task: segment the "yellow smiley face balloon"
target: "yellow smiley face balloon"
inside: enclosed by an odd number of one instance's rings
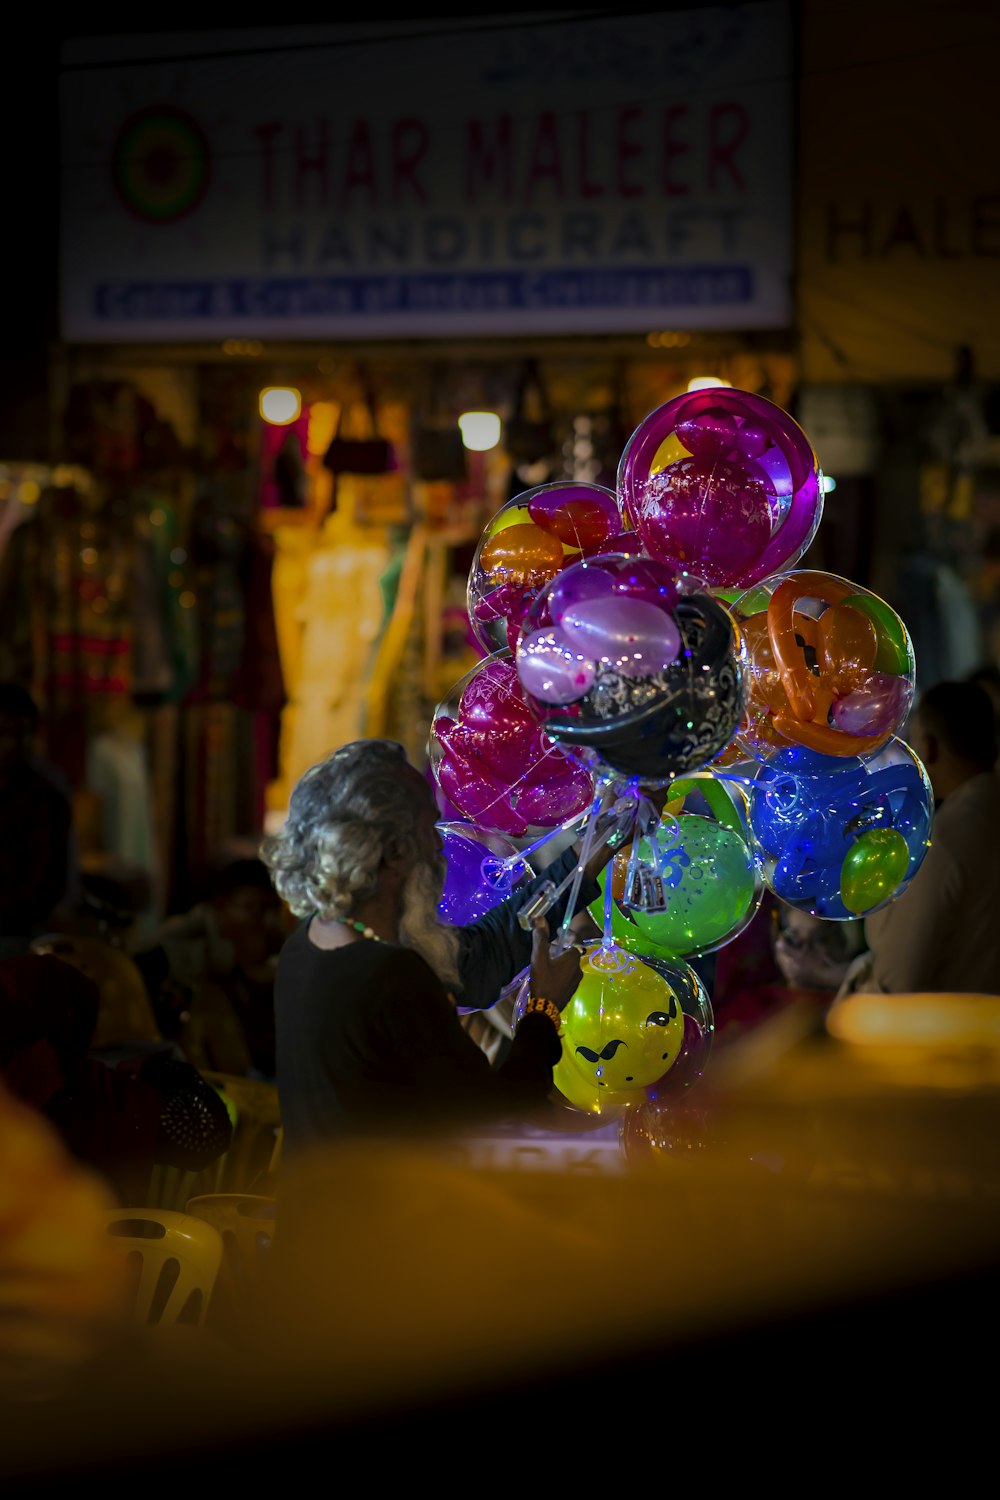
[[[678,1057],[684,1040],[684,1017],[676,993],[666,979],[640,957],[596,940],[582,958],[582,978],[575,994],[563,1013],[563,1054],[554,1076],[556,1085],[570,1101],[591,1112],[602,1113],[602,1100],[628,1105],[667,1073]]]

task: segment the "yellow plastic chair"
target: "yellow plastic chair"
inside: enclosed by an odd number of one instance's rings
[[[84,972],[97,986],[100,996],[100,1007],[94,1036],[90,1044],[92,1049],[107,1048],[123,1042],[158,1042],[162,1040],[140,970],[128,954],[105,940],[81,934],[55,932],[38,937],[30,943],[32,953],[54,956]]]
[[[122,1251],[130,1281],[131,1300],[127,1316],[134,1327],[171,1325],[203,1326],[223,1259],[223,1241],[219,1230],[202,1217],[144,1206],[118,1209],[108,1214],[107,1230]]]
[[[237,1340],[252,1322],[258,1309],[260,1292],[267,1272],[275,1226],[276,1199],[248,1193],[223,1193],[195,1196],[187,1203],[187,1214],[204,1220],[217,1231],[222,1240],[223,1252],[221,1272],[212,1297],[209,1322],[217,1331]]]
[[[222,1161],[217,1180],[213,1187],[198,1185],[191,1190],[190,1197],[206,1193],[253,1193],[257,1183],[269,1175],[281,1121],[277,1086],[273,1083],[205,1070],[202,1075],[232,1103],[236,1113],[233,1141]]]
[[[229,1152],[227,1151],[201,1170],[186,1170],[182,1168],[162,1165],[154,1167],[146,1195],[147,1203],[152,1207],[184,1213],[189,1198],[196,1195],[221,1192]],[[201,1075],[217,1089],[226,1107],[233,1129],[234,1143],[239,1125],[239,1113],[233,1099],[207,1075]]]

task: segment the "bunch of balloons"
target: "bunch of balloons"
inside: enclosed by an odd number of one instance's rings
[[[501,899],[512,899],[545,843],[571,830],[589,851],[602,810],[632,810],[591,912],[603,936],[586,944],[580,986],[564,1015],[563,1053],[553,1084],[569,1107],[589,1113],[624,1113],[689,1088],[707,1065],[714,1022],[710,998],[690,961],[730,943],[751,922],[766,889],[790,905],[831,921],[862,917],[898,898],[913,878],[929,845],[933,800],[925,769],[899,735],[912,707],[916,668],[908,631],[896,611],[866,588],[833,574],[797,567],[822,522],[824,487],[817,455],[792,416],[762,396],[719,386],[678,396],[650,413],[634,431],[621,455],[616,490],[570,482],[541,485],[505,504],[484,529],[468,577],[468,615],[485,657],[436,708],[428,754],[439,788],[466,822],[441,824],[450,871],[467,898],[445,891],[443,919],[470,921]]]

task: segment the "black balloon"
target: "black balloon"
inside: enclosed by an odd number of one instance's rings
[[[731,742],[743,714],[743,680],[737,663],[735,634],[728,613],[708,594],[696,593],[680,598],[673,611],[683,642],[679,657],[662,671],[646,677],[632,677],[601,666],[589,693],[570,708],[545,715],[545,733],[593,770],[606,770],[650,784],[661,784],[705,766]]]

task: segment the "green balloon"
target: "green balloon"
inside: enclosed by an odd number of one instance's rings
[[[905,877],[909,866],[909,852],[902,834],[893,829],[874,829],[861,834],[848,851],[842,863],[840,883],[841,898],[846,908],[858,916],[871,911],[889,898]]]
[[[709,952],[734,936],[757,907],[760,889],[752,855],[740,832],[697,814],[681,813],[677,820],[677,836],[673,843],[660,845],[668,909],[654,913],[627,909],[614,902],[612,908],[612,937],[631,953],[675,959]],[[596,922],[604,927],[604,895],[589,906]],[[649,867],[654,863],[649,840],[640,840],[639,857]],[[607,871],[598,878],[603,894]]]

